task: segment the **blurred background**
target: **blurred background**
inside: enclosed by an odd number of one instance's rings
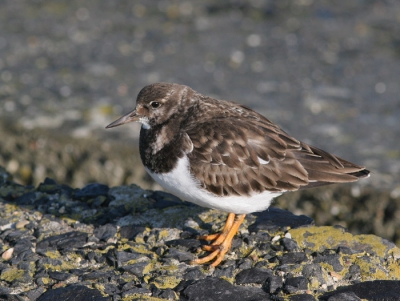
[[[277,206],[314,217],[317,224],[341,224],[356,233],[375,233],[400,243],[400,2],[395,0],[377,1],[250,0],[214,1],[145,1],[111,0],[99,1],[1,0],[0,8],[0,162],[20,184],[37,185],[47,177],[74,187],[81,187],[91,182],[100,182],[111,186],[134,183],[146,188],[160,189],[145,174],[138,155],[137,139],[140,125],[131,125],[107,131],[103,128],[120,115],[134,108],[136,95],[144,85],[160,81],[173,82],[188,85],[203,94],[246,104],[263,114],[295,137],[358,164],[367,166],[372,172],[372,177],[352,185],[341,185],[285,195],[279,199]]]

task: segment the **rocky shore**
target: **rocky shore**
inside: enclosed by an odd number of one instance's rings
[[[374,235],[359,234],[355,235],[340,226],[316,226],[311,218],[303,215],[297,216],[285,210],[271,208],[265,212],[248,215],[225,261],[215,269],[204,266],[191,266],[189,261],[204,254],[199,249],[203,242],[196,239],[197,235],[218,231],[223,224],[226,214],[203,208],[184,202],[165,192],[140,189],[137,185],[111,187],[97,183],[89,184],[80,189],[60,184],[49,178],[36,187],[17,184],[2,167],[0,175],[0,249],[2,253],[0,263],[0,300],[7,300],[122,300],[260,300],[398,300],[400,296],[400,250],[394,243]]]

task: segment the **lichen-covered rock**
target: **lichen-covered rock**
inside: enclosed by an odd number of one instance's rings
[[[224,224],[226,213],[207,209],[183,202],[170,194],[145,190],[135,185],[110,188],[93,184],[79,191],[65,185],[60,185],[48,178],[43,183],[36,188],[23,186],[7,181],[0,185],[0,245],[3,256],[0,262],[0,284],[4,294],[24,298],[29,296],[38,300],[48,300],[60,294],[69,298],[77,293],[100,300],[160,300],[164,299],[211,300],[266,300],[270,299],[313,300],[322,296],[330,296],[328,292],[351,295],[359,298],[361,290],[358,285],[365,283],[364,290],[369,290],[376,281],[393,281],[378,285],[394,288],[400,280],[400,250],[393,243],[373,235],[353,235],[340,227],[317,227],[309,217],[296,216],[287,211],[271,208],[265,213],[248,215],[224,261],[216,268],[189,265],[191,260],[205,255],[200,249],[203,242],[195,238],[200,235],[218,231]]]

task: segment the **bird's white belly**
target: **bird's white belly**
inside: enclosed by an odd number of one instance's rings
[[[232,212],[238,214],[245,214],[253,212],[262,211],[266,209],[270,206],[272,199],[282,194],[282,193],[271,192],[267,191],[247,197],[241,196],[234,196],[222,197],[213,195],[200,187],[198,181],[196,181],[190,173],[189,168],[189,159],[185,156],[179,160],[175,169],[168,173],[162,174],[153,173],[146,168],[146,170],[155,181],[168,191],[182,199],[204,207],[219,209],[228,212]]]

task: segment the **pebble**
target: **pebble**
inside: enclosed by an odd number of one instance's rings
[[[11,259],[14,251],[14,248],[9,248],[9,249],[4,252],[3,251],[2,258],[3,259],[7,261]]]
[[[15,226],[16,229],[21,229],[23,228],[30,223],[30,222],[26,220],[22,220],[18,222],[17,222]]]

